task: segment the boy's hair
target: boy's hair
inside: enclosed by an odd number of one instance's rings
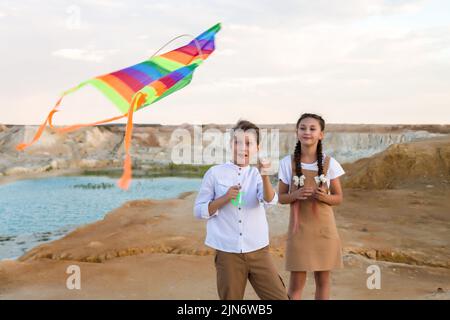
[[[255,132],[256,133],[257,143],[259,146],[259,138],[260,134],[259,130],[260,130],[258,126],[251,122],[246,120],[239,120],[233,128],[232,127],[233,131],[240,130],[244,131],[245,132],[251,130]]]

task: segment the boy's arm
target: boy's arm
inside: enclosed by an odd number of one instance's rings
[[[265,205],[275,205],[278,201],[278,196],[274,190],[270,181],[269,175],[271,172],[270,167],[271,169],[271,164],[270,160],[264,159],[264,161],[258,161],[258,170],[260,173],[261,179],[258,183],[258,189],[257,191],[259,200],[264,202]]]
[[[226,194],[216,199],[215,200],[214,183],[214,177],[210,168],[205,174],[198,194],[195,202],[194,209],[194,214],[196,218],[203,219],[208,219],[218,214],[218,209],[227,204],[231,199],[236,197],[239,191],[239,186],[234,186],[230,187]]]
[[[274,198],[275,198],[276,194],[273,188],[268,175],[262,175],[263,194],[263,198],[266,203],[270,203],[273,202]],[[275,203],[276,203],[278,199],[276,199]]]
[[[274,205],[278,203],[278,196],[276,192],[274,190],[271,184],[269,176],[262,175],[257,185],[257,196],[259,201],[263,202],[265,206],[272,205]]]
[[[209,213],[210,216],[215,215],[216,215],[217,210],[225,205],[230,202],[231,199],[236,198],[238,193],[239,193],[239,187],[237,186],[233,186],[228,189],[228,190],[226,194],[220,197],[209,203],[208,209]]]
[[[205,173],[198,194],[195,201],[194,210],[194,216],[199,219],[207,219],[217,214],[217,209],[210,213],[209,208],[210,203],[214,200],[215,196],[214,189],[214,179],[211,168]]]

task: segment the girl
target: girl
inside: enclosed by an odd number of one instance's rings
[[[315,299],[329,299],[330,291],[330,270],[342,267],[341,244],[337,230],[332,206],[342,203],[343,196],[339,177],[345,173],[343,169],[335,159],[322,153],[322,141],[324,137],[325,122],[321,116],[307,113],[301,115],[296,125],[297,143],[293,155],[288,155],[280,161],[279,176],[279,203],[284,204],[290,204],[290,218],[286,249],[286,270],[291,272],[288,293],[291,299],[300,299],[306,282],[306,272],[310,271],[314,273],[316,288]]]

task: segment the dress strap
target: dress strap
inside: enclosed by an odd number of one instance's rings
[[[327,174],[330,162],[330,156],[327,155],[325,158],[324,163],[323,172],[324,170],[323,174],[326,176]]]
[[[293,178],[296,174],[296,166],[294,158],[294,156],[295,155],[291,154],[291,164],[292,172],[292,176]]]

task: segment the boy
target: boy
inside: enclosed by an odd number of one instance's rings
[[[233,160],[210,168],[205,174],[202,184],[195,202],[194,213],[197,218],[207,219],[207,233],[205,244],[210,247],[216,249],[215,260],[218,293],[221,300],[243,300],[246,284],[248,279],[259,297],[264,300],[288,299],[285,286],[275,268],[269,253],[269,242],[268,225],[265,213],[265,206],[277,204],[278,197],[271,185],[267,171],[270,164],[262,164],[258,161],[258,169],[250,166],[250,159],[257,154],[259,147],[259,128],[251,122],[242,120],[233,127],[232,144],[232,150]]]

